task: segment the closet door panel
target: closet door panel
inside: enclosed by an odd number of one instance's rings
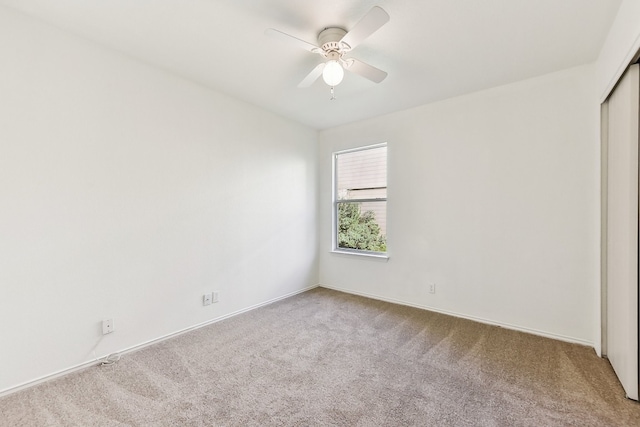
[[[631,67],[623,77],[608,101],[609,120],[608,133],[607,240],[607,355],[629,398],[638,400],[638,214],[638,128],[640,77],[637,64]]]

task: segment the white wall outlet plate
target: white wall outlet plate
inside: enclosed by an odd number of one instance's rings
[[[208,293],[203,295],[203,305],[210,305],[212,302],[212,294],[210,293]]]
[[[212,301],[213,303],[217,303],[219,300],[219,293],[217,292],[213,292],[212,295]]]
[[[435,283],[431,283],[430,285],[429,283],[429,293],[434,294],[436,293],[436,285]]]
[[[114,326],[113,319],[107,319],[103,320],[102,325],[103,335],[105,335],[114,332]]]

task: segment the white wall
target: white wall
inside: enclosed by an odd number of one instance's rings
[[[0,8],[0,327],[0,392],[91,360],[94,351],[100,357],[317,284],[316,155],[317,132],[65,34],[4,8]],[[219,290],[220,302],[204,308],[201,303],[202,293]],[[101,319],[114,318],[116,333],[102,337]]]
[[[558,338],[593,345],[596,314],[594,300],[599,278],[599,149],[597,137],[595,81],[594,67],[589,65],[321,132],[319,153],[320,171],[320,285],[487,321]],[[388,142],[388,261],[331,253],[331,152],[384,141]],[[437,283],[437,294],[428,294],[429,282]]]

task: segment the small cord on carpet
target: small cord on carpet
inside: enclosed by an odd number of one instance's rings
[[[101,362],[100,366],[108,366],[113,365],[119,361],[121,357],[122,356],[118,353],[113,353],[109,355]]]
[[[94,347],[93,354],[95,362],[99,364],[99,366],[108,366],[113,365],[119,361],[121,357],[120,353],[114,353],[110,354],[100,361],[97,357],[95,353],[95,349]]]

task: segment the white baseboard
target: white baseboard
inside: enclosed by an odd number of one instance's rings
[[[426,305],[418,304],[410,302],[382,296],[364,292],[355,291],[348,289],[322,284],[318,286],[325,288],[378,300],[416,308],[439,313],[474,321],[485,324],[502,327],[508,329],[522,332],[571,343],[578,344],[594,348],[593,342],[588,341],[568,336],[510,324],[468,315],[441,309]]]
[[[313,285],[248,307],[236,311],[174,332],[115,352],[113,353],[127,354],[171,338],[218,322],[235,316],[276,302],[313,289],[320,285]],[[40,377],[0,391],[0,398],[48,381],[94,366],[98,365],[102,360],[92,360],[87,362],[80,364],[49,374]]]

